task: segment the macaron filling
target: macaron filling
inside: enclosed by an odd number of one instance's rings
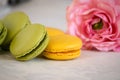
[[[7,34],[7,29],[4,27],[3,27],[0,33],[0,45],[1,45],[5,38]]]
[[[0,36],[2,32],[4,27],[1,21],[0,22]]]

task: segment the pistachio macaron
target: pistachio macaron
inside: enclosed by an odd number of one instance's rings
[[[40,24],[32,24],[30,25],[29,25],[19,32],[14,38],[11,42],[10,47],[10,52],[12,53],[13,57],[14,57],[18,60],[25,61],[30,60],[36,57],[42,53],[46,47],[48,43],[49,39],[48,34],[47,36],[47,32],[44,26]]]
[[[49,36],[53,36],[58,35],[65,34],[62,30],[52,27],[46,27],[47,32]]]
[[[6,35],[7,35],[7,31],[6,26],[5,28],[3,24],[0,20],[0,47],[1,45],[5,39]]]
[[[59,35],[54,36],[50,36],[50,40],[47,47],[46,48],[43,53],[43,56],[49,59],[58,60],[68,60],[73,59],[79,57],[81,53],[80,50],[82,46],[82,42],[78,37],[65,34],[63,35],[61,35],[57,36]]]
[[[31,23],[30,22],[30,21],[28,16],[23,12],[14,12],[7,14],[2,20],[2,21],[4,25],[7,29],[8,33],[7,31],[7,35],[4,42],[3,41],[2,47],[4,50],[8,50],[9,49],[9,45],[12,40],[17,34],[18,33],[24,28]]]

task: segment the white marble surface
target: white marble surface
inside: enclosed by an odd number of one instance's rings
[[[9,52],[6,52],[0,51],[0,80],[120,80],[120,53],[110,52],[106,52],[88,51],[82,50],[81,52],[81,56],[78,58],[73,60],[65,61],[55,61],[42,58],[36,58],[32,60],[25,62],[16,61],[11,55]],[[26,12],[29,16],[33,24],[34,23],[39,23],[43,24],[47,26],[55,27],[65,31],[66,29],[66,25],[65,14],[66,6],[72,1],[70,0],[31,0],[30,2],[14,7],[11,8],[11,11],[22,11]]]

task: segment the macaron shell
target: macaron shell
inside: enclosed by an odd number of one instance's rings
[[[56,28],[50,27],[46,27],[47,32],[49,36],[52,36],[64,34],[65,33],[61,30]]]
[[[21,12],[15,12],[11,13],[4,17],[2,21],[5,27],[7,28],[8,32],[8,33],[4,42],[3,45],[8,45],[15,35],[27,25],[30,24],[29,18],[28,17],[25,13]]]
[[[18,60],[24,61],[29,60],[39,55],[43,52],[47,45],[49,41],[49,38],[47,34],[45,38],[37,47],[36,49],[35,47],[35,51],[33,48],[33,51],[32,51],[26,55],[25,56],[17,57],[15,58]]]
[[[44,52],[43,55],[45,57],[49,59],[58,60],[68,60],[76,58],[80,56],[80,50],[75,50],[77,51],[64,52],[63,53],[61,52],[54,53],[50,52],[52,53],[48,52]]]
[[[43,25],[37,24],[31,24],[33,25],[28,25],[28,26],[18,33],[12,41],[10,45],[10,50],[14,57],[15,56],[17,58],[26,56],[28,54],[32,52],[30,51],[33,51],[40,43],[41,42],[45,39],[46,33],[46,31]],[[34,57],[38,55],[39,54],[41,53],[38,53],[34,56],[32,57]],[[29,60],[31,58],[30,56]]]
[[[46,47],[45,51],[50,52],[65,52],[69,51],[78,50],[82,47],[82,42],[78,37],[69,35],[65,34],[67,35],[52,36],[50,36],[50,40],[47,47]]]

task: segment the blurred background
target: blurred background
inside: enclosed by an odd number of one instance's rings
[[[66,31],[66,9],[68,5],[73,1],[71,0],[0,0],[0,18],[2,18],[7,14],[14,11],[22,11],[26,13],[29,17],[32,23],[40,23],[45,25],[46,26],[59,28],[60,29]]]

